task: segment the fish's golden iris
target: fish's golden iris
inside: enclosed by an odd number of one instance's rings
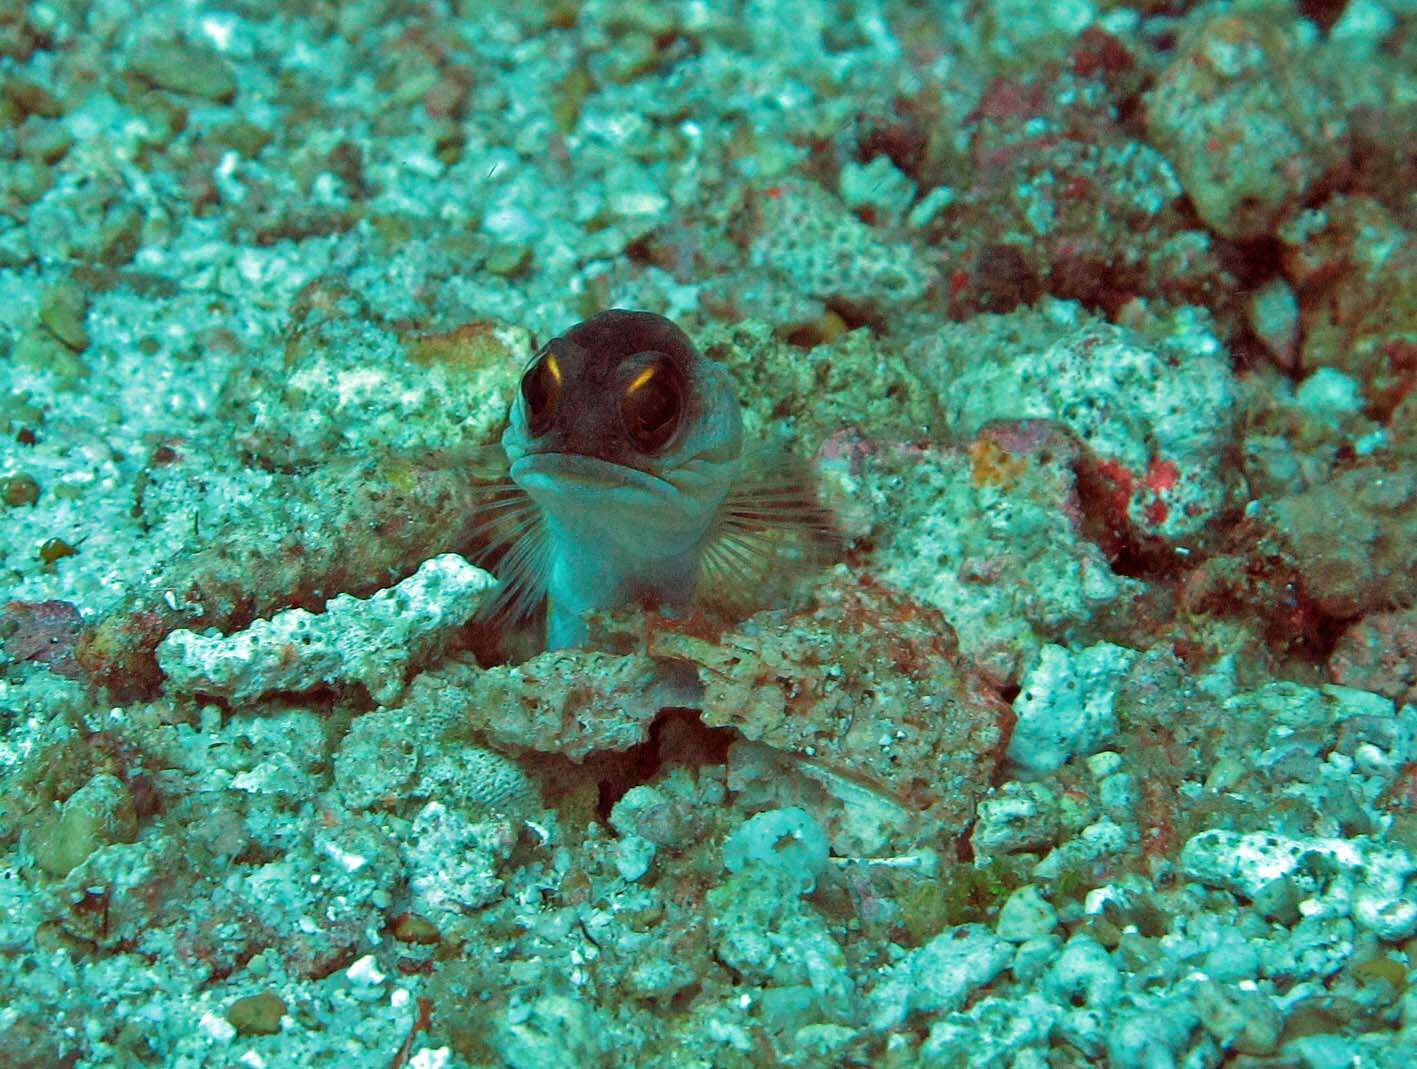
[[[536,361],[522,377],[521,392],[526,405],[529,427],[534,434],[540,434],[549,428],[554,420],[561,393],[562,377],[559,365],[554,355],[547,354]]]

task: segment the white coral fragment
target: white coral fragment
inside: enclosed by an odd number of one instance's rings
[[[1180,854],[1181,870],[1189,877],[1209,886],[1224,888],[1253,899],[1274,879],[1291,879],[1302,893],[1318,896],[1327,912],[1351,915],[1356,922],[1385,940],[1397,942],[1417,934],[1417,887],[1409,887],[1409,880],[1417,871],[1417,864],[1401,847],[1380,840],[1307,837],[1297,838],[1259,832],[1245,834],[1213,829],[1190,838]]]
[[[1104,744],[1118,726],[1114,705],[1117,687],[1135,659],[1135,651],[1108,643],[1101,643],[1077,651],[1054,645],[1045,646],[1026,676],[1013,708],[1018,718],[1007,756],[1019,765],[1033,771],[1054,771],[1077,753],[1090,754]]]
[[[493,576],[452,553],[427,560],[411,577],[366,599],[341,594],[331,599],[319,614],[297,608],[281,612],[232,635],[177,630],[157,647],[157,661],[174,691],[201,693],[242,701],[273,692],[300,692],[331,684],[362,683],[377,702],[390,703],[403,691],[407,667],[426,653],[443,633],[469,620],[486,592],[496,584]]]

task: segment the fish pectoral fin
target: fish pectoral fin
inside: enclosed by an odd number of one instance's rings
[[[769,603],[806,575],[820,569],[841,553],[842,541],[832,513],[819,502],[811,467],[802,459],[773,447],[746,455],[742,473],[722,503],[707,536],[700,556],[699,601],[740,615]]]
[[[501,580],[492,595],[483,600],[474,616],[474,622],[482,624],[500,620],[514,625],[534,614],[545,597],[549,564],[550,542],[543,513],[527,493],[509,479],[503,478],[482,485],[474,518],[464,540],[470,558],[489,570]]]
[[[548,598],[546,604],[547,611],[546,626],[546,646],[548,650],[582,647],[589,642],[589,627],[584,614],[571,611],[559,606],[555,599]]]

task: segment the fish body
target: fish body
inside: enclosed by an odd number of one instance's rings
[[[766,560],[767,534],[778,526],[816,518],[815,505],[780,479],[753,477],[736,389],[725,367],[701,355],[680,327],[653,313],[615,309],[594,316],[547,343],[526,367],[501,440],[515,496],[508,505],[498,607],[514,616],[526,614],[544,597],[547,608],[546,646],[560,648],[585,644],[588,613],[636,601],[649,601],[672,609],[692,601],[710,573],[724,580],[746,576],[750,563]]]

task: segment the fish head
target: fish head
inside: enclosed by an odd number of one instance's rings
[[[599,540],[654,556],[684,552],[703,537],[739,472],[743,449],[741,405],[726,369],[700,354],[685,333],[668,319],[651,313],[615,309],[585,320],[543,346],[524,371],[502,440],[512,478],[560,528],[578,539]]]

